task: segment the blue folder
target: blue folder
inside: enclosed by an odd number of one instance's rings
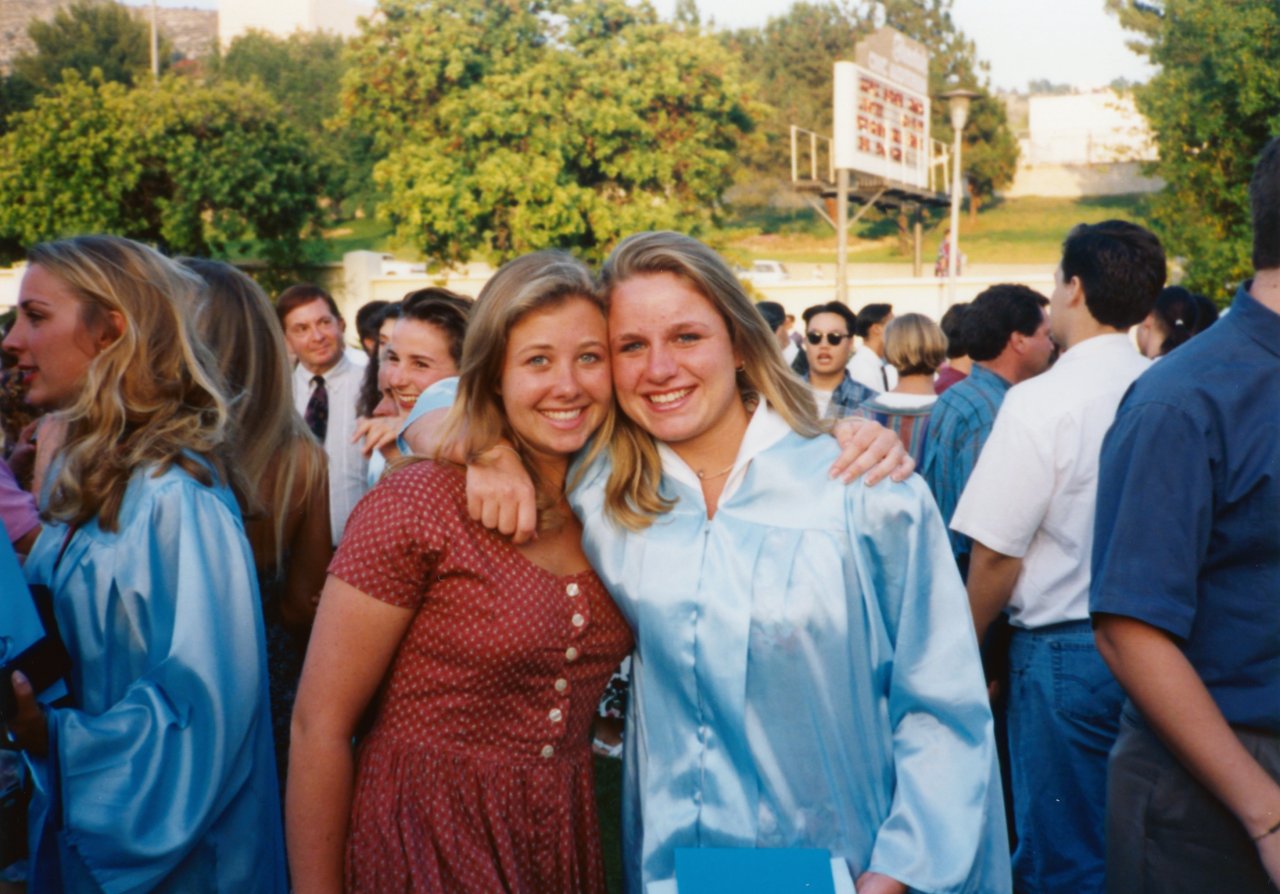
[[[830,853],[824,849],[779,848],[677,848],[675,852],[676,880],[679,894],[835,894]]]

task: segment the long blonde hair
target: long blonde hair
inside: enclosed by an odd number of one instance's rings
[[[457,398],[444,424],[440,457],[460,447],[470,457],[493,446],[503,437],[523,448],[523,439],[509,424],[499,391],[510,330],[530,312],[558,305],[573,298],[585,298],[605,310],[589,268],[565,252],[549,250],[524,255],[503,265],[486,284],[473,305],[462,349]],[[563,496],[524,458],[527,451],[521,450],[522,459],[538,493],[539,529],[544,530],[560,521],[553,510]],[[612,437],[617,413],[612,404],[580,468],[584,469]]]
[[[732,345],[742,363],[736,379],[744,400],[753,395],[764,398],[798,434],[810,438],[827,430],[818,418],[812,392],[784,363],[773,333],[731,270],[715,251],[694,238],[670,231],[638,233],[622,240],[605,262],[601,276],[606,297],[620,284],[634,277],[666,273],[675,275],[708,300],[725,322]],[[660,495],[661,462],[654,437],[621,413],[610,447],[612,468],[606,488],[606,510],[612,519],[632,530],[640,530],[651,524],[655,516],[669,510],[672,504]]]
[[[273,569],[283,569],[285,522],[291,511],[304,504],[315,488],[324,486],[327,458],[293,404],[291,374],[284,337],[271,302],[256,282],[229,264],[212,260],[183,258],[178,262],[204,280],[195,310],[195,330],[216,359],[230,402],[231,427],[230,456],[233,466],[244,476],[246,489],[242,505],[246,520],[269,520],[274,557]],[[265,565],[264,557],[258,556],[258,564]]]
[[[48,501],[45,517],[78,526],[96,517],[102,530],[114,531],[130,477],[136,470],[152,466],[157,475],[176,465],[207,486],[220,479],[240,483],[224,462],[229,411],[215,362],[193,334],[190,318],[192,301],[201,283],[193,275],[145,245],[114,236],[82,236],[37,245],[28,252],[28,260],[66,283],[80,303],[80,320],[91,331],[109,331],[112,311],[124,319],[120,333],[90,362],[83,387],[74,401],[60,413],[67,425],[67,439]]]

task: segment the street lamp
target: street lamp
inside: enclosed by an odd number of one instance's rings
[[[954,137],[953,152],[953,178],[951,200],[951,216],[950,241],[948,255],[948,278],[949,304],[954,304],[956,300],[956,281],[959,253],[959,221],[962,179],[961,172],[961,142],[962,132],[967,120],[971,100],[979,96],[976,92],[965,89],[954,89],[941,95],[940,98],[947,100]]]

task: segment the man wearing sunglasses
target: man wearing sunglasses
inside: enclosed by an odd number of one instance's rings
[[[808,368],[805,377],[813,391],[820,415],[832,418],[842,418],[852,415],[863,402],[874,397],[876,392],[853,380],[846,369],[852,350],[857,317],[850,308],[838,301],[809,307],[802,315],[806,329],[804,348]]]

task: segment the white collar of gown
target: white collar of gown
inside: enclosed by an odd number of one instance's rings
[[[719,498],[720,503],[726,502],[741,485],[750,462],[757,455],[770,448],[792,431],[785,419],[770,407],[765,400],[761,397],[748,425],[732,468]],[[659,442],[658,448],[663,467],[664,475],[687,485],[697,493],[701,493],[701,483],[695,471],[669,445]]]

